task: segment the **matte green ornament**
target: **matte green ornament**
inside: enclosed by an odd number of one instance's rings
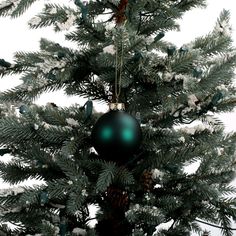
[[[139,147],[141,143],[142,135],[140,125],[136,118],[135,118],[123,110],[115,109],[116,110],[111,110],[107,113],[100,117],[94,126],[92,132],[91,136],[93,145],[95,149],[98,153],[102,159],[115,161],[116,160],[122,162],[126,160],[131,155],[135,154]]]
[[[129,128],[126,128],[122,130],[122,139],[127,142],[132,142],[133,138],[134,140],[134,135],[133,130]]]
[[[108,140],[112,138],[112,128],[110,127],[104,127],[101,132],[101,139],[105,141],[106,140]]]

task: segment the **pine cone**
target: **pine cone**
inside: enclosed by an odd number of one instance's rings
[[[142,175],[140,179],[141,183],[142,186],[144,191],[147,192],[153,189],[154,187],[154,183],[152,175],[153,174],[149,171],[145,170]]]
[[[125,14],[125,10],[128,4],[128,0],[121,0],[118,6],[118,10],[115,16],[116,18],[116,22],[117,24],[121,24],[125,22],[126,18]]]
[[[107,197],[108,202],[111,204],[112,208],[127,209],[129,204],[129,197],[127,192],[117,187],[111,186],[109,187],[108,187],[106,195]]]

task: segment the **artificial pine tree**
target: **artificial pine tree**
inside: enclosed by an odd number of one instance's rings
[[[3,180],[11,184],[18,184],[30,178],[43,180],[42,186],[23,187],[2,192],[0,197],[1,207],[1,235],[56,235],[141,236],[145,235],[170,236],[180,236],[189,235],[193,232],[203,233],[198,223],[204,221],[220,225],[223,235],[232,236],[231,221],[236,219],[236,199],[229,194],[235,194],[235,188],[230,184],[235,175],[235,133],[225,134],[222,122],[215,116],[219,113],[232,111],[236,102],[233,80],[236,61],[236,52],[232,45],[229,11],[223,10],[212,32],[207,35],[196,39],[180,48],[165,40],[166,32],[180,28],[176,20],[192,8],[205,6],[205,0],[108,0],[86,1],[75,0],[73,6],[53,4],[48,1],[43,11],[29,22],[30,28],[36,28],[53,25],[56,31],[68,30],[65,34],[66,39],[76,42],[79,47],[75,51],[45,39],[41,39],[39,52],[16,52],[14,63],[0,59],[0,75],[21,74],[22,85],[1,93],[0,128],[1,160],[7,152],[12,155],[12,161],[0,163],[0,174]],[[120,152],[114,144],[113,148],[114,156],[106,157],[94,151],[91,133],[97,120],[103,114],[92,113],[92,103],[96,100],[112,104],[125,103],[125,112],[137,119],[142,131],[142,141],[135,151],[125,156],[114,155]],[[34,105],[35,98],[45,92],[63,88],[66,94],[90,98],[85,106],[72,106],[64,108],[52,103],[45,106]],[[7,0],[0,3],[0,16],[19,17],[36,0]],[[99,209],[96,215],[97,224],[93,229],[88,224],[92,220],[89,209],[91,205],[96,205]],[[187,173],[185,167],[195,162],[198,167],[194,173]],[[171,223],[169,229],[155,228],[165,222]],[[111,130],[106,129],[102,135],[108,140],[112,134]],[[126,141],[134,137],[134,133],[125,132]],[[10,222],[17,227],[9,228],[6,224]],[[17,103],[19,110],[14,109]]]

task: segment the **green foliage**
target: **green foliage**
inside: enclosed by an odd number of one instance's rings
[[[43,236],[50,235],[54,235],[56,234],[55,225],[54,227],[51,223],[50,225],[50,222],[43,222],[43,224],[41,226],[41,232]]]
[[[31,177],[33,177],[36,179],[38,179],[39,178],[38,173],[33,173],[35,172],[31,170],[31,168],[25,166],[18,162],[6,164],[1,162],[1,168],[0,166],[1,173],[1,177],[4,181],[9,183],[12,184],[17,184],[25,180],[27,180]],[[15,174],[12,174],[13,173]]]
[[[75,15],[77,14],[73,9],[68,7],[55,4],[45,4],[45,6],[42,12],[39,15],[35,16],[41,20],[37,23],[38,24],[29,22],[29,26],[34,29],[40,28],[48,26],[54,25],[55,32],[56,31],[60,31],[60,29],[57,25],[57,23],[65,23],[68,18],[69,17],[67,13],[68,12]]]
[[[197,63],[199,59],[198,58],[198,54],[192,53],[186,53],[181,55],[181,54],[174,58],[175,59],[171,62],[171,66],[172,70],[178,74],[190,74],[193,69],[194,64],[196,64]]]
[[[37,1],[35,0],[21,0],[17,6],[11,14],[11,17],[17,17],[21,15],[35,2]]]
[[[97,181],[96,187],[97,191],[102,192],[106,191],[107,187],[112,184],[113,181],[115,176],[115,171],[117,167],[116,166],[114,163],[106,163],[108,164],[104,164],[104,166],[101,172]]]
[[[222,11],[212,32],[178,48],[171,42],[164,41],[167,31],[179,30],[178,20],[187,11],[195,7],[205,7],[205,0],[158,1],[130,0],[123,12],[118,13],[120,9],[119,1],[91,1],[86,5],[80,1],[75,1],[75,7],[46,3],[43,11],[29,22],[31,28],[51,26],[57,31],[74,26],[73,31],[69,30],[65,33],[66,39],[75,42],[80,47],[76,51],[45,39],[41,39],[39,52],[17,52],[13,63],[0,59],[0,76],[20,74],[22,84],[16,87],[0,93],[0,101],[5,104],[0,109],[0,152],[1,160],[7,154],[13,156],[10,162],[0,161],[0,176],[6,183],[19,184],[33,178],[42,181],[42,185],[22,188],[19,192],[10,192],[0,195],[1,211],[0,222],[11,222],[18,225],[16,230],[7,229],[4,225],[0,226],[0,232],[7,235],[30,234],[55,235],[60,224],[66,224],[68,236],[77,228],[86,229],[88,235],[97,235],[97,229],[89,229],[88,223],[91,219],[89,208],[92,203],[99,207],[99,212],[96,216],[99,226],[106,229],[115,228],[111,236],[123,231],[122,226],[132,231],[133,236],[153,235],[156,226],[169,221],[174,222],[169,229],[159,229],[156,235],[167,236],[189,236],[191,232],[202,233],[199,223],[201,220],[221,225],[223,235],[232,236],[231,219],[236,220],[235,188],[230,184],[235,177],[235,152],[236,134],[225,134],[223,124],[215,114],[234,110],[236,102],[235,96],[236,88],[232,85],[236,63],[236,54],[232,42],[229,11]],[[88,118],[82,106],[60,107],[56,104],[50,103],[42,107],[32,104],[42,93],[63,89],[67,95],[77,95],[103,102],[111,102],[114,88],[114,78],[117,64],[116,60],[121,58],[115,53],[120,51],[124,51],[122,72],[120,101],[125,103],[128,112],[135,116],[139,112],[143,137],[142,145],[133,156],[127,157],[127,162],[122,166],[115,162],[107,162],[93,151],[90,136],[92,128],[100,114],[95,112]],[[7,3],[0,10],[0,16],[18,17],[30,7],[36,0]],[[113,27],[117,14],[124,14],[126,21],[124,25]],[[194,171],[188,173],[188,168],[192,165],[196,167]],[[9,104],[13,104],[14,111],[8,109]]]
[[[6,144],[10,144],[15,142],[20,143],[22,143],[26,141],[27,140],[35,138],[35,135],[31,127],[26,123],[20,123],[17,117],[13,118],[13,117],[9,118],[1,119],[0,130],[0,138],[2,143]]]

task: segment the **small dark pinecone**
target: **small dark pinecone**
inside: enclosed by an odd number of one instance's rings
[[[145,192],[147,192],[153,189],[154,185],[154,183],[151,171],[145,170],[141,176],[140,180],[141,182],[142,187]]]
[[[127,192],[119,188],[114,186],[109,186],[111,187],[108,187],[106,194],[108,202],[110,203],[113,208],[126,209],[128,208],[129,202],[129,197]]]

